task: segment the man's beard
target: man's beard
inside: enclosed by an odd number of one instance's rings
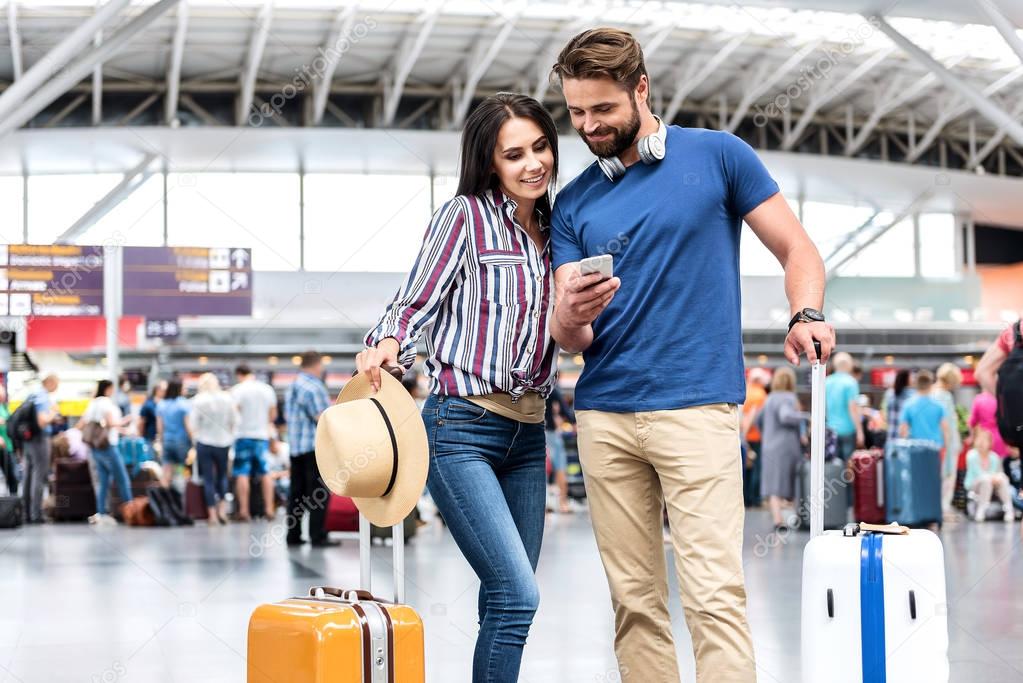
[[[611,127],[601,128],[592,134],[598,136],[611,134],[612,138],[608,140],[599,142],[592,142],[583,131],[576,129],[592,153],[599,157],[619,157],[630,147],[634,144],[641,126],[641,122],[637,106],[632,100],[632,115],[623,128],[619,129]]]

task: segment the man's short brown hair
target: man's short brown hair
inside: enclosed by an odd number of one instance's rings
[[[567,78],[583,79],[592,78],[608,78],[620,84],[623,88],[631,91],[637,87],[642,76],[647,75],[642,48],[633,35],[625,31],[612,28],[597,28],[585,31],[572,38],[559,55],[551,73],[552,78],[557,77],[560,82]]]
[[[307,369],[312,368],[319,364],[322,359],[321,353],[309,350],[301,354],[300,367],[303,369]]]

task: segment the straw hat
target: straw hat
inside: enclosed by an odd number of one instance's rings
[[[381,372],[381,388],[374,394],[367,373],[356,375],[341,391],[335,404],[323,412],[319,419],[316,432],[315,453],[320,474],[330,491],[338,495],[352,498],[356,506],[369,521],[378,526],[391,526],[401,521],[413,510],[423,491],[427,479],[429,450],[425,426],[414,399],[399,381],[386,372]]]

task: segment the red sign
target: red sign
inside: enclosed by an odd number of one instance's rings
[[[27,346],[29,350],[91,351],[104,349],[106,345],[106,319],[102,317],[76,317],[58,318],[32,317],[27,326]],[[138,327],[144,320],[140,317],[125,316],[119,319],[118,344],[120,348],[137,348]]]
[[[975,370],[971,366],[966,368],[961,368],[963,386],[977,386],[978,384],[975,375]]]
[[[899,369],[894,367],[884,367],[880,368],[873,368],[870,373],[871,381],[871,385],[878,387],[884,387],[886,388],[894,386],[894,381]]]

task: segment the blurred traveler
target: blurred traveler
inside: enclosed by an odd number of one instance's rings
[[[992,438],[992,450],[1001,457],[1005,457],[1010,452],[1009,447],[1002,438],[997,423],[997,411],[998,405],[996,397],[987,391],[983,392],[974,397],[968,423],[971,430],[981,427],[989,432]]]
[[[237,409],[230,395],[222,390],[216,376],[211,373],[205,373],[199,378],[197,395],[193,399],[188,419],[191,433],[195,440],[198,471],[202,479],[209,523],[227,524],[226,497],[228,489],[228,459],[230,448],[234,440],[234,432],[238,419]]]
[[[36,419],[34,425],[30,425],[26,432],[30,437],[22,441],[25,465],[25,483],[23,491],[27,523],[43,523],[42,504],[47,487],[50,468],[50,441],[52,433],[52,424],[59,415],[59,408],[53,396],[59,385],[59,379],[54,373],[44,375],[41,387],[27,397],[25,402],[32,402]]]
[[[761,483],[762,477],[761,448],[761,434],[756,421],[757,414],[763,406],[767,397],[766,388],[770,382],[770,372],[763,368],[754,368],[750,370],[746,391],[746,399],[742,408],[743,419],[741,428],[746,440],[747,454],[744,460],[744,506],[749,507],[758,507],[761,502]]]
[[[138,433],[151,448],[156,444],[158,431],[157,406],[163,399],[166,393],[168,383],[164,380],[159,380],[146,400],[141,407],[138,420]]]
[[[976,428],[973,438],[973,447],[967,455],[967,469],[963,486],[976,495],[976,508],[974,516],[976,521],[984,521],[987,508],[991,501],[993,493],[997,492],[1003,508],[1003,519],[1008,522],[1013,522],[1015,518],[1013,502],[1014,498],[1009,478],[1003,470],[1000,457],[991,450],[992,442],[991,433],[982,428]]]
[[[559,390],[555,387],[546,402],[545,415],[545,428],[546,442],[551,462],[559,504],[559,512],[564,514],[571,513],[571,509],[568,494],[567,467],[567,455],[562,428],[564,421],[564,403]]]
[[[108,493],[111,480],[117,485],[121,503],[132,501],[131,484],[125,464],[118,450],[119,439],[130,416],[126,417],[114,400],[115,388],[111,380],[100,380],[97,385],[95,397],[88,405],[76,426],[86,434],[96,434],[101,441],[94,441],[89,444],[96,475],[96,497],[97,513],[89,518],[89,522],[95,524],[116,524],[114,518],[108,514]]]
[[[762,450],[761,457],[763,461],[761,495],[767,499],[776,531],[786,527],[782,514],[782,502],[795,499],[795,483],[797,475],[797,467],[803,456],[800,436],[801,428],[807,416],[802,412],[795,392],[796,380],[794,371],[788,367],[780,367],[775,370],[771,383],[771,389],[757,418],[762,438]]]
[[[977,364],[975,376],[982,389],[993,396],[997,396],[997,378],[999,370],[1009,355],[1019,343],[1017,336],[1019,332],[1020,320],[1005,328],[995,342],[990,346]]]
[[[114,399],[123,417],[128,417],[132,414],[131,391],[132,386],[130,381],[126,375],[122,374],[119,379],[119,384],[114,396]]]
[[[8,489],[8,495],[15,496],[17,492],[20,475],[18,473],[17,462],[14,452],[13,444],[7,430],[7,424],[10,414],[5,387],[0,383],[0,470]]]
[[[1009,482],[1012,496],[1012,502],[1016,509],[1023,511],[1023,460],[1020,455],[1020,449],[1012,448],[1008,457],[1003,458],[1003,470]]]
[[[679,673],[667,602],[666,562],[661,548],[663,504],[667,505],[677,575],[694,649],[699,681],[753,682],[757,670],[748,623],[742,557],[743,519],[739,405],[745,401],[739,274],[739,238],[744,221],[783,265],[791,318],[783,353],[795,365],[802,353],[816,360],[813,338],[820,340],[825,361],[834,345],[834,332],[821,313],[826,280],[821,257],[757,154],[743,140],[726,132],[668,125],[654,116],[649,106],[650,84],[640,44],[630,33],[599,27],[576,35],[562,51],[552,72],[561,84],[572,125],[598,159],[559,191],[552,221],[553,258],[558,291],[550,332],[565,349],[584,354],[584,369],[575,390],[580,455],[595,534],[615,607],[615,648],[624,683],[678,681]],[[582,259],[612,253],[615,278],[580,275]]]
[[[301,354],[301,371],[288,389],[285,400],[285,407],[291,462],[291,486],[287,516],[287,544],[293,546],[302,544],[302,522],[305,512],[309,511],[309,541],[315,548],[338,545],[337,541],[329,540],[324,525],[329,494],[317,466],[315,455],[315,438],[317,422],[321,413],[330,406],[330,398],[322,380],[323,364],[321,355],[313,350]]]
[[[951,505],[956,485],[958,459],[962,448],[955,394],[962,382],[962,374],[959,368],[951,363],[944,363],[936,370],[937,383],[931,396],[943,406],[948,427],[948,440],[945,445],[945,453],[942,464],[942,509],[944,513],[953,514]]]
[[[274,424],[274,436],[270,442],[267,455],[267,462],[268,476],[273,482],[275,497],[275,505],[278,500],[287,506],[290,490],[290,467],[291,467],[289,446],[284,435],[279,433],[280,425]]]
[[[457,194],[434,215],[413,268],[377,326],[366,337],[367,349],[357,356],[357,367],[379,386],[381,366],[411,366],[415,359],[417,338],[424,334],[429,355],[425,363],[431,391],[422,411],[431,450],[428,489],[455,542],[480,579],[479,624],[472,674],[473,683],[509,683],[517,680],[522,652],[539,600],[535,571],[541,546],[545,513],[545,400],[554,385],[557,350],[547,332],[553,294],[549,234],[551,198],[558,171],[557,129],[548,112],[537,101],[522,95],[503,93],[487,98],[469,115],[461,138],[460,173]]]
[[[161,444],[164,475],[163,486],[171,486],[175,468],[185,465],[192,442],[192,436],[190,432],[187,417],[191,409],[190,403],[182,394],[182,382],[178,379],[171,379],[168,383],[164,398],[157,406],[158,438]]]
[[[949,443],[949,420],[945,418],[945,407],[933,397],[934,376],[930,371],[922,370],[917,373],[916,382],[916,395],[909,399],[904,406],[900,416],[899,436],[904,438],[933,441],[940,449]]]
[[[275,391],[270,385],[258,380],[247,365],[241,364],[234,371],[239,382],[231,389],[231,395],[237,407],[240,418],[234,448],[233,473],[235,477],[235,490],[238,500],[238,518],[244,521],[250,520],[250,481],[255,478],[261,483],[264,505],[264,514],[268,519],[273,517],[273,493],[274,483],[270,477],[265,476],[268,472],[266,458],[271,436],[275,432],[274,425],[277,415],[277,400]]]
[[[890,444],[892,440],[899,437],[899,420],[903,408],[907,400],[916,394],[911,384],[911,372],[907,369],[899,369],[895,377],[893,386],[886,390],[882,403],[882,410],[884,414],[887,427],[887,434],[886,443]]]
[[[834,371],[825,379],[826,425],[835,432],[838,438],[839,457],[847,462],[855,449],[864,447],[864,436],[860,410],[857,400],[860,392],[858,383],[852,374],[854,367],[854,360],[848,353],[840,352],[834,355],[833,364]]]

